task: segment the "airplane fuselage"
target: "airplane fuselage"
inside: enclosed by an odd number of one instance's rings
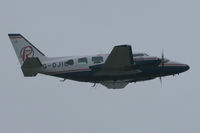
[[[168,60],[165,59],[165,63],[163,65],[159,62],[160,58],[156,57],[148,56],[144,56],[132,57],[135,63],[134,65],[136,69],[138,66],[138,72],[129,73],[120,75],[119,74],[110,76],[106,75],[98,76],[98,72],[97,70],[91,68],[100,68],[104,63],[108,56],[108,54],[103,54],[105,55],[86,56],[80,57],[63,57],[47,60],[47,61],[43,63],[43,67],[41,68],[39,72],[43,74],[49,75],[66,79],[69,79],[79,81],[97,83],[108,81],[126,80],[126,81],[130,82],[134,82],[148,80],[153,79],[157,77],[159,77],[178,74],[185,71],[189,69],[188,65]],[[94,57],[102,57],[102,62],[95,63],[92,59]],[[67,64],[67,61],[71,61],[69,60],[73,60],[73,64]],[[85,62],[79,62],[79,59],[85,59]]]

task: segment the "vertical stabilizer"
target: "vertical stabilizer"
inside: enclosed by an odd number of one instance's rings
[[[20,34],[8,34],[9,37],[13,46],[19,61],[22,66],[24,62],[27,58],[36,57],[41,61],[45,58],[45,55],[34,46]]]

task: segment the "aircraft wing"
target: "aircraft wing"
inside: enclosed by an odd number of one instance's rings
[[[115,46],[109,55],[102,68],[102,69],[106,70],[105,69],[117,70],[132,66],[133,62],[133,58],[131,46],[129,45],[118,45],[120,46]]]
[[[127,81],[116,81],[118,82],[114,81],[109,81],[105,82],[102,82],[100,83],[109,89],[121,89],[125,87],[128,83]]]
[[[97,76],[107,76],[105,77],[112,76],[125,76],[138,73],[141,72],[139,69],[134,69],[133,66],[134,62],[133,59],[132,50],[130,45],[118,45],[120,46],[115,46],[108,57],[104,64],[102,65],[97,74]]]

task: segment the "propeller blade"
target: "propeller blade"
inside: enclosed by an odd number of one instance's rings
[[[165,59],[164,56],[164,52],[162,50],[161,57],[161,63],[162,67],[161,72],[162,73],[164,69],[163,70],[164,66]],[[161,86],[162,86],[162,76],[159,77],[159,78]]]
[[[162,50],[161,56],[163,60],[164,58],[164,52]]]
[[[164,66],[164,52],[162,50],[161,57],[162,69]]]
[[[162,77],[159,77],[160,83],[162,87]]]

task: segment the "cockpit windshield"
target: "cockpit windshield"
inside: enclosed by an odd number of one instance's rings
[[[165,57],[164,62],[165,63],[169,62],[169,59],[166,59]]]

